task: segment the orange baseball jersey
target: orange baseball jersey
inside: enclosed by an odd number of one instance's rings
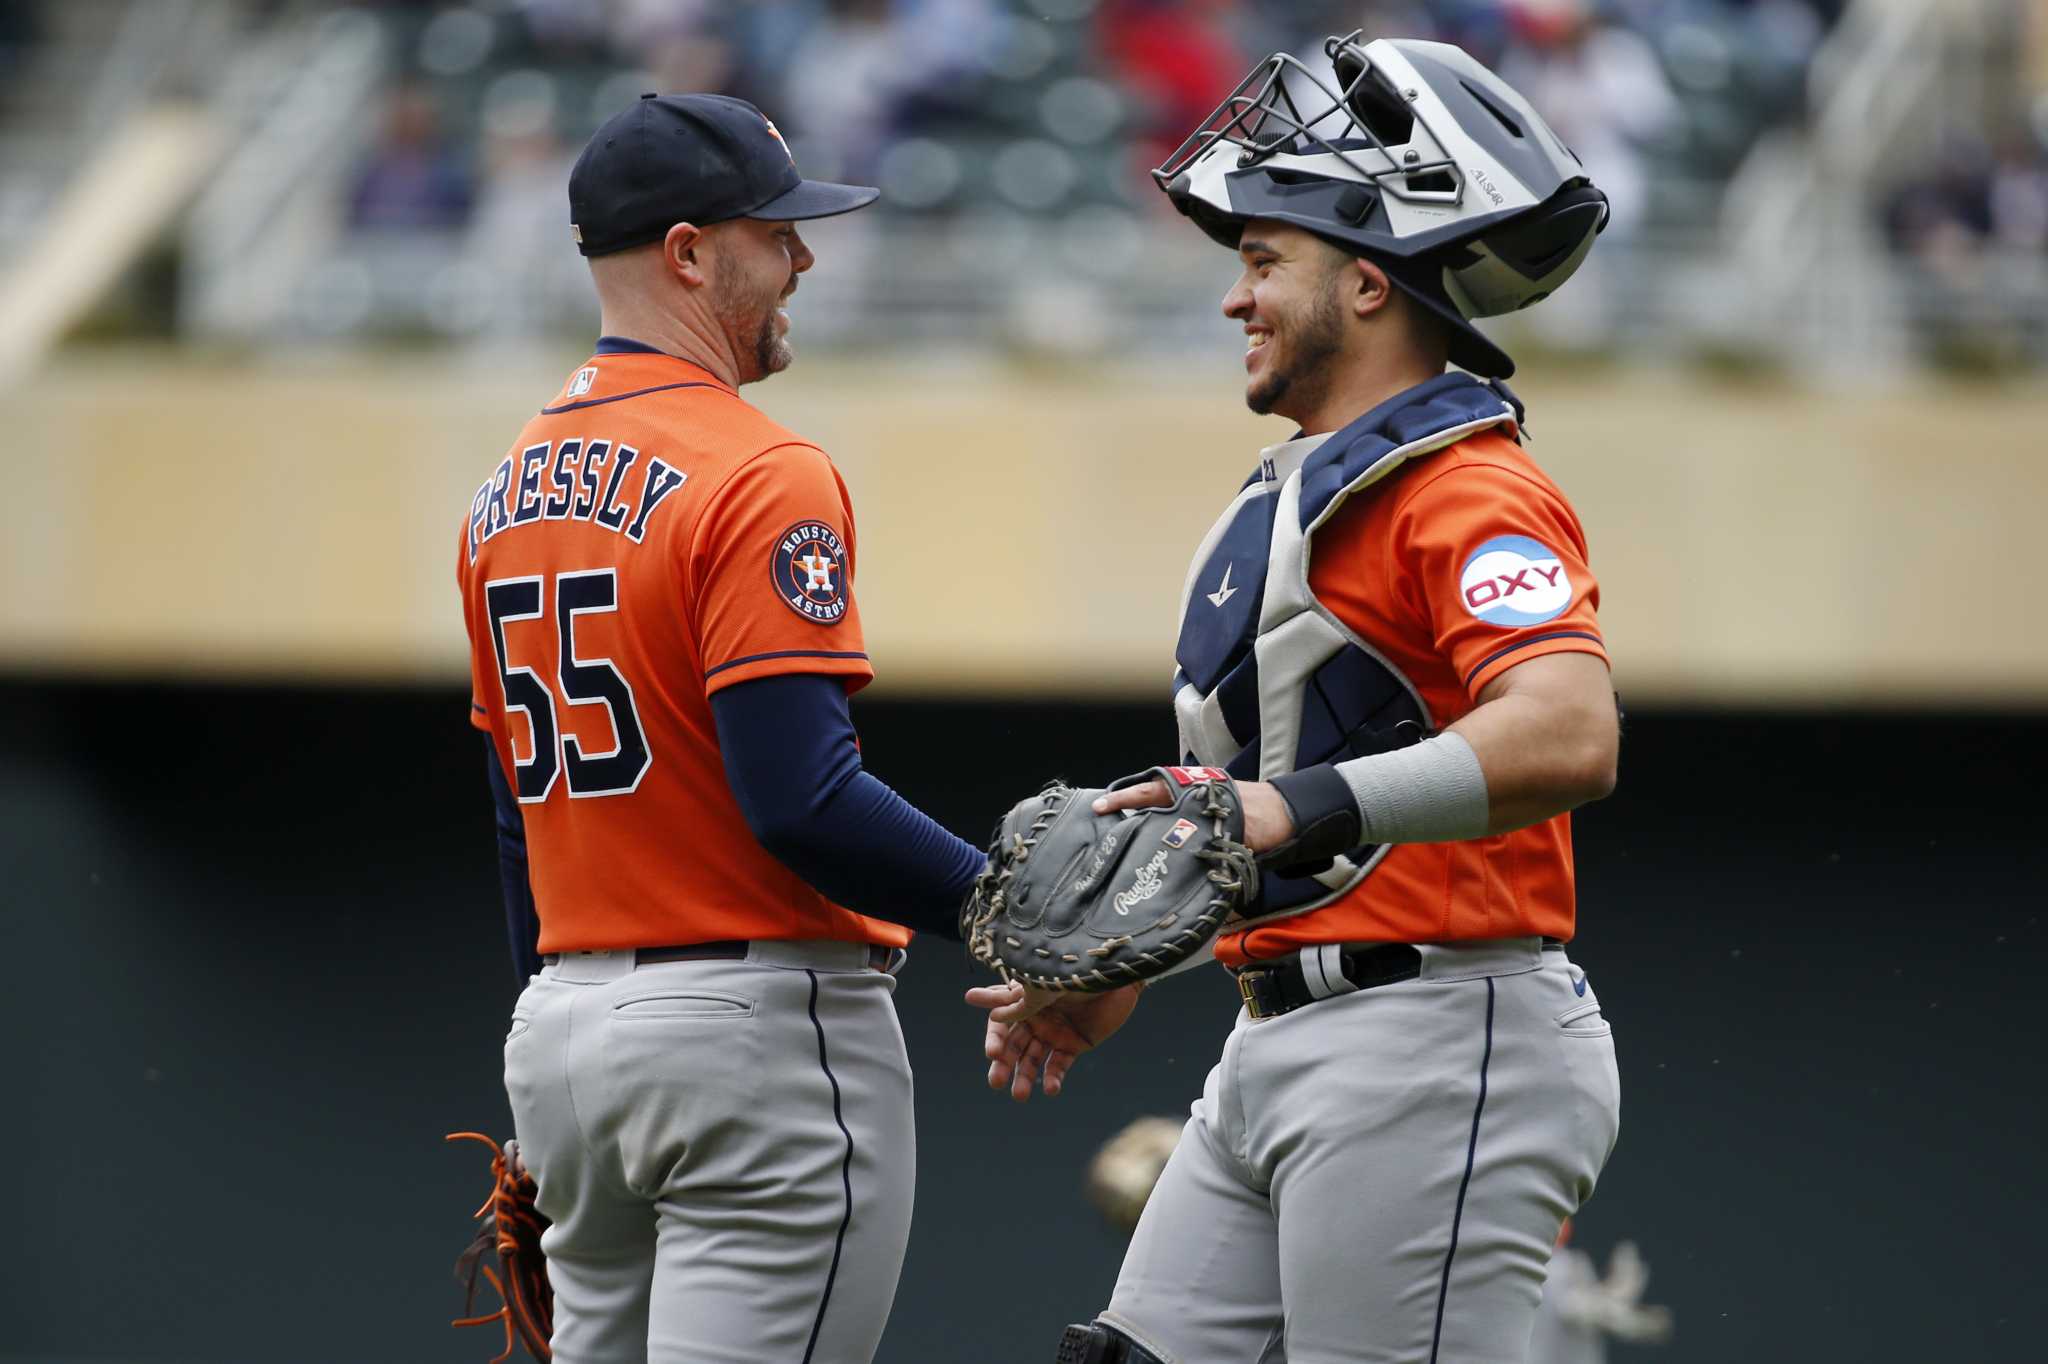
[[[1589,568],[1584,531],[1563,494],[1512,439],[1492,428],[1414,462],[1347,502],[1314,534],[1309,581],[1317,599],[1415,685],[1440,729],[1473,709],[1483,688],[1513,666],[1546,654],[1580,651],[1606,657],[1596,618],[1598,586]],[[1216,956],[1231,966],[1317,943],[1367,941],[1428,942],[1530,935],[1569,939],[1574,933],[1575,897],[1569,814],[1513,832],[1459,843],[1395,844],[1369,876],[1338,900],[1322,908],[1219,938]]]
[[[474,724],[490,734],[522,808],[542,953],[745,939],[813,938],[904,945],[910,931],[836,906],[760,847],[726,782],[710,699],[722,686],[794,672],[841,676],[850,692],[872,680],[853,592],[856,538],[847,489],[825,452],[778,426],[697,365],[661,353],[600,351],[529,424],[474,497],[459,537],[458,574],[471,646]]]

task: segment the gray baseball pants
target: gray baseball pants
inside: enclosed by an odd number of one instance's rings
[[[1420,978],[1337,995],[1269,1020],[1239,1019],[1136,1230],[1104,1319],[1171,1364],[1516,1364],[1525,1358],[1548,1262],[1560,1225],[1590,1194],[1619,1132],[1619,1090],[1611,1031],[1581,970],[1532,938],[1423,948]]]
[[[542,1240],[555,1299],[553,1350],[557,1364],[868,1364],[877,1348],[896,1288],[911,1221],[915,1168],[911,1074],[893,1002],[894,976],[868,968],[864,947],[832,942],[756,942],[745,960],[694,960],[635,966],[632,951],[568,954],[533,978],[517,1003],[505,1046],[506,1084],[522,1156],[538,1180],[538,1208],[553,1221]]]

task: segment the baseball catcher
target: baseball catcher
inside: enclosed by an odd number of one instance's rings
[[[1245,405],[1288,421],[1198,537],[1181,598],[1172,688],[1180,764],[1087,802],[1100,837],[1065,839],[1072,807],[1022,806],[974,896],[978,952],[1010,978],[967,994],[985,1009],[991,1087],[1058,1094],[1068,1064],[1123,1025],[1147,980],[1202,950],[1233,973],[1243,1008],[1141,1215],[1107,1305],[1059,1341],[1061,1364],[1154,1364],[1175,1360],[1522,1359],[1559,1222],[1590,1197],[1620,1128],[1612,1028],[1569,944],[1579,929],[1569,813],[1615,787],[1619,730],[1586,533],[1566,495],[1524,449],[1512,358],[1472,323],[1537,303],[1570,280],[1608,217],[1605,195],[1526,98],[1455,46],[1353,33],[1327,39],[1318,58],[1277,52],[1253,69],[1153,175],[1172,205],[1239,262],[1220,312],[1242,330]],[[1177,819],[1193,824],[1213,859],[1160,862],[1158,891],[1131,898]]]

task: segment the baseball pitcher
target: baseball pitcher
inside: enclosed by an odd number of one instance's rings
[[[473,661],[473,721],[488,737],[513,951],[530,955],[503,1054],[520,1160],[535,1179],[553,1306],[551,1349],[559,1364],[801,1362],[859,1364],[872,1358],[896,1291],[911,1215],[915,1159],[910,1074],[891,994],[913,928],[958,938],[957,907],[984,860],[865,771],[845,699],[873,677],[854,591],[858,544],[848,492],[824,450],[772,422],[738,393],[791,363],[787,301],[814,260],[798,223],[866,206],[877,190],[802,179],[775,127],[752,105],[722,96],[647,96],[596,132],[569,177],[570,216],[602,305],[602,337],[477,489],[459,535],[458,572]]]

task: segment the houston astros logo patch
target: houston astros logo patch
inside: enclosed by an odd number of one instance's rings
[[[779,597],[790,609],[809,620],[826,625],[836,624],[844,615],[847,606],[846,565],[844,546],[833,528],[815,521],[804,521],[789,528],[778,538],[771,559],[771,578]]]
[[[1524,536],[1503,536],[1486,541],[1466,562],[1461,575],[1460,594],[1466,609],[1475,617],[1491,625],[1509,628],[1539,624],[1559,617],[1571,604],[1574,589],[1558,556],[1542,543]]]

